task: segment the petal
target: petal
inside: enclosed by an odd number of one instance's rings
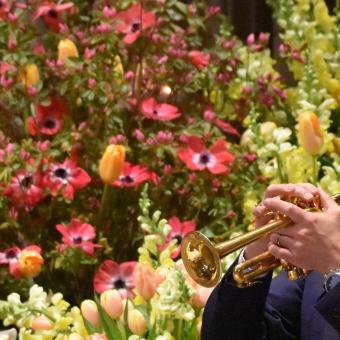
[[[103,272],[110,276],[110,277],[114,278],[118,277],[120,272],[120,268],[118,263],[111,260],[106,260],[100,265],[99,270],[101,272]]]
[[[201,153],[201,152],[206,150],[206,146],[204,144],[202,139],[196,136],[190,136],[188,139],[188,146],[196,153]]]
[[[211,173],[216,174],[220,174],[228,172],[229,170],[225,165],[218,163],[217,162],[214,166],[210,167],[208,167],[208,169]]]
[[[206,167],[198,165],[195,163],[193,161],[195,154],[191,149],[181,149],[177,151],[177,153],[178,157],[186,164],[189,169],[194,170],[202,170]]]
[[[192,221],[186,221],[182,223],[182,230],[181,232],[182,236],[183,236],[190,232],[195,230],[196,228],[196,224]]]
[[[171,227],[171,234],[181,234],[182,229],[182,225],[178,217],[174,216],[170,218],[168,222]]]
[[[127,262],[121,263],[119,267],[120,275],[120,277],[124,278],[125,280],[129,279],[133,279],[133,278],[135,267],[137,263],[136,261],[129,261]]]
[[[144,114],[148,115],[152,115],[155,108],[155,99],[152,97],[151,97],[144,100],[141,105],[141,112]]]
[[[126,35],[123,40],[126,44],[131,44],[137,40],[140,35],[140,31],[135,32],[137,33],[131,33]]]

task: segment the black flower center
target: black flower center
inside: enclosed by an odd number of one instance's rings
[[[54,171],[55,176],[60,178],[65,179],[68,177],[67,171],[63,168],[59,168]]]
[[[125,281],[119,278],[118,280],[114,281],[114,288],[117,289],[122,289],[126,288],[126,286]]]
[[[199,161],[202,164],[207,164],[210,160],[210,155],[208,153],[204,153],[204,152],[200,154]]]
[[[174,235],[176,236],[172,237],[172,239],[176,239],[177,240],[177,244],[180,245],[182,240],[182,236],[180,235]]]
[[[32,176],[28,175],[29,176],[25,176],[20,182],[20,183],[23,187],[27,188],[33,183],[33,179]]]
[[[43,125],[45,125],[43,126],[49,129],[51,129],[55,128],[56,124],[55,120],[50,119],[46,119],[48,120],[45,120]]]
[[[9,249],[5,251],[5,257],[8,259],[12,259],[17,257],[17,252],[13,249]]]
[[[158,115],[158,111],[155,109],[154,108],[153,113],[154,115]]]
[[[121,181],[127,183],[133,183],[134,181],[134,179],[129,175],[126,176],[121,178]]]
[[[137,32],[140,28],[140,22],[134,22],[131,27],[131,32],[133,33]]]
[[[74,238],[73,239],[73,243],[75,244],[79,244],[83,242],[81,241],[83,241],[81,236],[79,236]]]
[[[48,16],[52,17],[53,18],[58,18],[58,14],[56,10],[52,9],[51,8],[48,12]]]

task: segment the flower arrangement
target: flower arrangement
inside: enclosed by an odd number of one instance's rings
[[[268,47],[269,34],[250,34],[245,44],[235,37],[226,19],[215,6],[208,6],[203,0],[187,5],[176,0],[62,1],[20,1],[2,0],[0,8],[0,189],[2,194],[0,200],[0,273],[1,293],[0,315],[4,327],[15,325],[22,339],[40,338],[77,339],[88,336],[93,339],[198,339],[203,308],[210,292],[191,280],[180,261],[180,241],[190,231],[199,229],[216,242],[252,228],[252,209],[269,183],[311,181],[332,193],[339,192],[340,151],[338,110],[340,102],[339,7],[330,15],[323,0],[285,1],[268,1],[282,30],[279,51],[296,81],[290,86],[283,81]],[[18,294],[29,299],[22,304]],[[237,255],[233,254],[226,261],[225,266]],[[212,27],[219,27],[213,36]]]

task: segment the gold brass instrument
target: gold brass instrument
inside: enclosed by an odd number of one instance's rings
[[[197,231],[188,233],[183,239],[181,245],[181,254],[184,265],[190,276],[199,284],[206,287],[212,287],[216,285],[220,279],[221,273],[221,266],[220,259],[264,236],[277,231],[290,225],[291,221],[288,217],[280,215],[279,218],[264,225],[245,234],[220,243],[215,245],[204,235]],[[246,261],[238,265],[234,268],[233,276],[237,284],[241,287],[251,286],[257,276],[281,265],[283,269],[287,271],[289,279],[294,280],[306,273],[303,269],[295,267],[283,260],[277,259],[268,252],[266,252],[256,257]],[[309,207],[305,210],[314,211],[321,210],[320,199],[314,199],[312,207]],[[340,193],[331,197],[340,205]],[[301,205],[301,201],[297,197],[294,203],[303,208],[307,205]]]

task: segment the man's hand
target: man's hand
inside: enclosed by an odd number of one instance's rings
[[[309,270],[316,270],[323,274],[327,272],[331,269],[340,267],[340,208],[331,197],[320,188],[317,190],[320,197],[323,211],[319,212],[308,212],[291,203],[284,201],[277,197],[271,198],[266,198],[262,203],[264,210],[271,211],[276,211],[287,215],[293,222],[292,226],[280,230],[276,233],[272,233],[269,239],[268,250],[277,258],[283,259],[296,266]]]
[[[269,198],[277,197],[279,198],[288,199],[293,196],[298,197],[308,202],[312,200],[315,195],[318,194],[318,189],[314,186],[308,183],[304,183],[300,184],[277,184],[269,186],[265,193],[265,200]],[[267,235],[245,247],[245,259],[249,259],[254,257],[268,250],[269,236]],[[264,206],[263,201],[255,207],[253,211],[255,218],[255,227],[257,228],[264,225],[270,221],[272,217],[268,214],[272,210],[265,205]]]

